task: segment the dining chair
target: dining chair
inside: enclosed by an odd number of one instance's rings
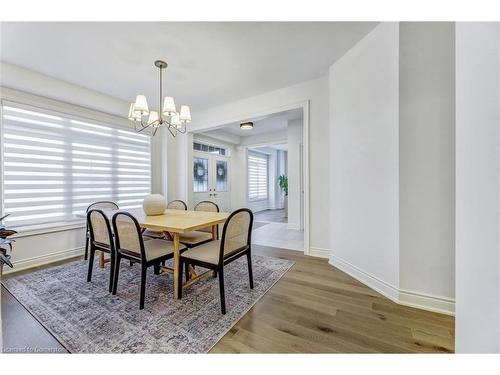
[[[93,269],[95,252],[98,251],[104,252],[110,254],[111,258],[110,266],[109,291],[110,293],[112,290],[112,284],[114,275],[115,261],[115,249],[113,237],[109,220],[103,211],[99,209],[92,209],[87,212],[87,227],[89,230],[89,238],[90,252],[87,277],[87,282],[91,281]]]
[[[119,206],[114,202],[110,201],[99,201],[91,204],[87,207],[86,212],[87,213],[92,209],[101,209],[114,210],[118,210]],[[88,259],[89,237],[89,229],[87,224],[86,231],[86,238],[85,249],[84,260]]]
[[[210,225],[209,227],[201,228],[197,230],[190,232],[184,233],[180,235],[180,242],[189,248],[195,247],[205,243],[213,240],[212,235],[212,228]],[[217,204],[213,202],[209,201],[201,201],[194,207],[194,211],[213,212],[219,212],[219,208]],[[219,235],[218,233],[219,229],[218,224],[216,229],[217,233],[217,240]]]
[[[141,267],[140,302],[140,309],[144,308],[146,277],[146,272],[149,267],[154,266],[154,270],[155,274],[159,274],[161,263],[173,257],[173,251],[174,247],[171,241],[160,239],[152,239],[144,242],[139,224],[135,217],[127,212],[117,212],[112,219],[112,223],[115,235],[115,246],[116,250],[114,283],[113,284],[112,294],[116,295],[119,275],[120,263],[121,259],[126,259],[134,263],[139,263]],[[181,247],[180,251],[184,251],[186,247]]]
[[[155,239],[165,239],[172,240],[171,236],[165,235],[165,233],[146,229],[147,230],[143,230],[142,234],[147,237]],[[187,210],[187,205],[184,201],[180,200],[173,200],[167,204],[167,209],[178,210]]]
[[[187,210],[187,205],[184,201],[180,200],[173,200],[167,204],[167,209],[180,210]]]
[[[226,313],[224,282],[224,266],[246,254],[247,260],[250,288],[253,289],[254,285],[253,280],[251,254],[251,234],[253,222],[253,212],[245,207],[232,212],[224,224],[221,240],[215,240],[187,250],[180,255],[181,268],[186,265],[197,265],[217,272],[219,281],[221,309],[222,314]],[[178,289],[178,298],[182,298],[182,288]]]

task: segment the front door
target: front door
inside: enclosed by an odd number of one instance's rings
[[[194,152],[193,157],[193,195],[194,205],[202,201],[211,201],[217,204],[221,212],[230,212],[230,181],[229,177],[230,169],[230,161],[228,157],[217,155],[213,155],[202,152]]]

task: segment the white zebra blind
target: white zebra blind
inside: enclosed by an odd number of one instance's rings
[[[259,153],[253,153],[248,152],[248,198],[250,201],[259,200],[264,200],[268,199],[268,155]]]
[[[123,209],[141,206],[143,198],[150,192],[151,170],[151,150],[150,137],[122,127],[20,104],[2,101],[2,142],[3,160],[2,171],[3,213],[11,213],[5,220],[5,225],[18,226],[80,220],[76,215],[84,212],[89,204],[96,201],[107,200],[115,201]]]

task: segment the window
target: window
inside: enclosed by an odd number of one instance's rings
[[[2,101],[3,197],[3,212],[12,214],[4,220],[8,226],[18,226],[69,221],[79,219],[74,215],[84,212],[90,203],[101,200],[114,200],[122,209],[140,207],[145,196],[150,193],[150,164],[151,154],[149,135],[138,134],[127,128],[10,102]]]
[[[208,192],[208,159],[202,158],[194,158],[193,167],[193,192],[197,193],[202,192]]]
[[[254,152],[248,152],[248,197],[249,201],[264,200],[268,199],[268,155]]]
[[[224,156],[228,156],[228,151],[226,148],[217,146],[215,145],[211,145],[197,142],[193,142],[193,150],[198,151],[221,155]]]

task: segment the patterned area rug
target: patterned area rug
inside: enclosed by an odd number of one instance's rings
[[[120,270],[117,296],[108,293],[109,268],[101,269],[95,267],[92,282],[86,283],[87,262],[79,261],[3,280],[3,284],[71,353],[207,353],[217,342],[291,267],[294,262],[266,256],[252,255],[255,289],[249,289],[246,258],[243,257],[225,267],[226,304],[227,310],[226,316],[220,313],[219,287],[217,278],[206,278],[184,292],[182,301],[173,300],[173,283],[171,274],[154,275],[152,267],[148,272],[144,310],[139,310],[140,267],[123,261]]]

